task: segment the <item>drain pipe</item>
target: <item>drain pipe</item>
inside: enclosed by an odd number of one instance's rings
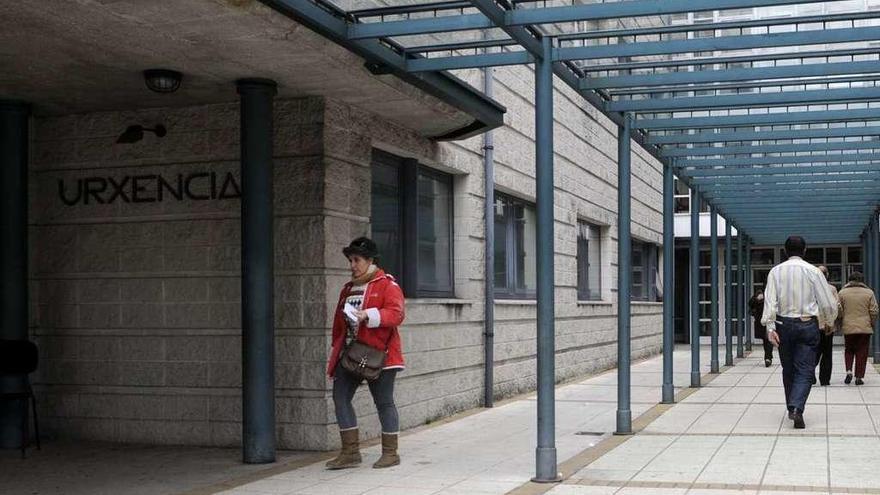
[[[494,291],[494,240],[495,236],[494,229],[494,140],[493,131],[489,131],[483,134],[483,142],[485,201],[485,226],[484,315],[484,407],[491,408],[494,404]],[[492,98],[494,77],[493,68],[487,66],[483,71],[483,91],[487,98]]]

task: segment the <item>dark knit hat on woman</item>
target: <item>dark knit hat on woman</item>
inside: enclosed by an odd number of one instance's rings
[[[346,247],[342,251],[344,255],[348,258],[354,255],[357,255],[364,258],[368,258],[377,259],[379,254],[376,243],[367,237],[360,237],[355,239]]]

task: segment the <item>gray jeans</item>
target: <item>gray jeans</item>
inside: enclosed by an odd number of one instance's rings
[[[373,381],[367,382],[377,410],[383,433],[397,433],[399,429],[399,420],[398,413],[393,396],[395,379],[398,369],[382,370],[380,377]],[[337,422],[341,430],[349,429],[357,427],[357,416],[352,405],[352,401],[356,391],[361,383],[359,379],[340,366],[337,366],[333,383],[333,397]]]

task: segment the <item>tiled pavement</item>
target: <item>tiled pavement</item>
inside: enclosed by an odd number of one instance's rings
[[[666,412],[641,432],[575,474],[548,493],[554,495],[643,494],[703,494],[880,493],[880,377],[869,364],[865,386],[843,385],[842,349],[836,347],[834,372],[830,387],[814,387],[805,411],[806,430],[795,430],[785,414],[779,365],[765,368],[757,352],[722,374]]]
[[[379,456],[378,445],[364,450],[364,465],[356,470],[326,471],[321,462],[222,492],[226,495],[294,494],[299,495],[428,495],[501,495],[526,483],[534,473],[536,415],[535,396],[529,396],[437,426],[430,426],[400,437],[402,465],[384,470],[373,470],[370,466]],[[616,409],[616,372],[610,371],[584,381],[558,387],[556,393],[558,458],[561,462],[589,448],[608,436],[614,428]],[[634,364],[632,371],[633,417],[646,412],[660,400],[662,360],[656,357]],[[675,383],[680,389],[689,383],[689,354],[683,346],[675,354]],[[704,352],[704,362],[708,368],[708,354]]]
[[[719,375],[648,424],[642,432],[630,437],[613,437],[616,400],[616,375],[613,371],[557,388],[557,448],[560,463],[579,454],[602,453],[613,440],[618,444],[558,485],[526,485],[534,469],[535,397],[529,397],[437,426],[432,426],[401,436],[402,466],[376,472],[368,466],[379,456],[379,447],[364,449],[365,464],[356,470],[326,471],[320,462],[221,492],[227,495],[306,494],[325,495],[474,495],[503,494],[518,488],[524,493],[546,492],[552,495],[635,494],[701,494],[880,493],[880,448],[880,377],[870,366],[864,387],[842,385],[842,349],[837,349],[832,387],[814,387],[806,412],[807,430],[794,430],[785,416],[779,366],[765,368],[756,353]],[[658,357],[633,365],[633,417],[649,411],[659,401],[662,359]],[[689,354],[684,346],[675,351],[676,391],[688,385]],[[709,370],[707,348],[701,353],[704,372]]]

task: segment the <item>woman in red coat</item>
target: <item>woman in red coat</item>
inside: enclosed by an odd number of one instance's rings
[[[393,397],[395,376],[404,366],[400,336],[397,328],[404,320],[404,297],[401,289],[392,277],[376,266],[378,252],[376,244],[365,236],[354,240],[343,252],[349,262],[352,278],[342,289],[334,318],[332,334],[332,345],[327,372],[333,380],[333,398],[342,444],[340,455],[326,464],[329,469],[342,469],[356,466],[361,463],[357,417],[352,405],[352,400],[362,380],[339,365],[340,357],[347,344],[356,340],[387,353],[384,366],[379,378],[368,383],[382,427],[382,456],[372,467],[377,468],[390,467],[401,463],[397,452],[399,425],[398,413]]]

